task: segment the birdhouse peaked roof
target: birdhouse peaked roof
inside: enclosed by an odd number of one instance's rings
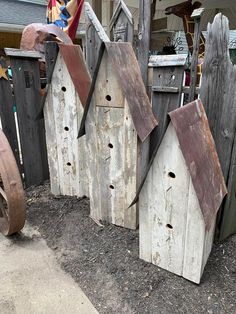
[[[180,146],[182,152],[191,177],[192,181],[199,203],[204,219],[207,231],[209,230],[216,214],[227,191],[214,142],[203,106],[200,100],[197,100],[174,111],[169,114],[177,136]]]
[[[130,11],[126,5],[123,0],[120,0],[120,1],[117,6],[111,19],[110,24],[110,28],[112,28],[115,22],[116,22],[119,15],[122,11],[124,12],[127,17],[128,21],[129,19],[130,24],[133,24],[133,20],[132,15]]]
[[[80,46],[72,45],[59,44],[59,49],[65,63],[76,90],[82,104],[84,108],[85,107],[89,92],[91,84],[91,78],[86,65],[83,54],[81,50]]]
[[[104,51],[106,50],[108,55],[108,60],[111,64],[121,89],[127,101],[130,111],[135,128],[140,139],[143,142],[157,125],[157,122],[153,114],[151,106],[143,83],[139,66],[131,44],[130,43],[116,42],[107,42],[102,44],[98,60],[87,102],[79,131],[79,137],[85,134],[85,122],[95,87],[97,77],[101,63]]]

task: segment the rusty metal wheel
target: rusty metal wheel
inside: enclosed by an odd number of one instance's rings
[[[2,130],[0,128],[0,231],[3,235],[7,236],[20,231],[23,227],[25,223],[25,210],[26,206],[24,192],[20,174],[12,151],[7,139]]]

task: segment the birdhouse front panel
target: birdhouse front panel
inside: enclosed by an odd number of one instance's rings
[[[153,163],[140,195],[140,258],[150,262],[158,266],[192,281],[196,283],[200,282],[201,275],[208,257],[211,250],[215,224],[212,224],[210,231],[206,231],[204,219],[202,213],[196,193],[193,186],[192,180],[184,159],[173,125],[171,124],[168,128],[158,152]]]
[[[88,194],[88,190],[86,158],[87,155],[85,137],[77,139],[77,134],[83,113],[84,109],[66,64],[61,53],[59,51],[55,66],[45,105],[44,112],[46,132],[46,136],[50,175],[51,189],[53,194],[72,195],[80,197]]]
[[[89,178],[90,196],[90,216],[96,220],[106,221],[121,226],[133,229],[137,228],[137,205],[128,208],[135,196],[137,187],[138,151],[138,142],[137,133],[135,129],[126,99],[124,96],[105,51],[98,74],[91,104],[86,122],[86,134],[88,141]]]
[[[139,66],[131,43],[105,42],[101,47],[97,65],[86,106],[79,131],[79,137],[86,134],[88,147],[89,192],[90,196],[91,217],[95,220],[111,222],[117,225],[133,229],[137,228],[137,204],[130,206],[136,195],[137,187],[141,180],[141,175],[148,164],[148,151],[149,135],[157,125],[157,121],[154,117],[142,78]]]
[[[171,121],[151,165],[139,197],[140,213],[140,254],[141,258],[194,282],[198,284],[212,247],[217,212],[226,193],[224,180],[204,109],[200,99],[193,102],[170,113]]]

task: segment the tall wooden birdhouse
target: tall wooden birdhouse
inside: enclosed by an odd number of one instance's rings
[[[132,47],[130,43],[104,43],[100,52],[99,60],[93,81],[91,89],[79,135],[86,133],[88,149],[88,170],[91,217],[96,220],[106,221],[121,226],[134,229],[137,227],[137,204],[128,209],[135,195],[137,187],[148,160],[148,136],[157,124],[151,108],[141,76],[140,70]]]
[[[120,42],[129,42],[133,45],[134,35],[134,24],[132,15],[128,8],[123,0],[120,0],[115,10],[111,20],[110,23],[110,33],[111,41]]]
[[[48,54],[48,70],[50,67],[50,60],[56,59],[52,75],[48,89],[48,93],[44,109],[44,113],[46,132],[46,138],[48,154],[51,188],[52,193],[58,195],[75,195],[79,197],[84,195],[88,195],[87,168],[86,163],[87,155],[85,138],[77,139],[78,129],[81,121],[91,82],[90,76],[85,63],[82,52],[79,46],[59,44],[58,56],[50,56],[50,48]]]
[[[154,159],[139,197],[140,211],[140,258],[152,263],[194,282],[199,283],[204,268],[211,250],[213,239],[217,212],[226,193],[226,189],[215,147],[201,100],[197,100],[170,113],[171,121],[160,146]]]

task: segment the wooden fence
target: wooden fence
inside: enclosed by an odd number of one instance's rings
[[[203,73],[200,96],[205,107],[211,129],[215,142],[224,177],[228,188],[228,194],[222,206],[218,224],[219,230],[219,236],[221,240],[225,239],[229,235],[236,232],[236,198],[235,194],[236,184],[236,139],[235,135],[236,125],[236,100],[235,96],[236,74],[236,67],[231,63],[229,52],[229,28],[228,19],[220,13],[215,18],[213,24],[208,26],[208,34],[206,42],[206,53],[204,62]]]

